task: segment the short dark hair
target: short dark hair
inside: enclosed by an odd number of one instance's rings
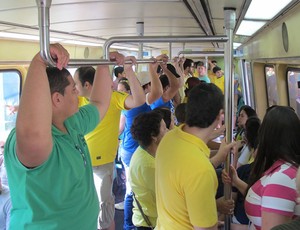
[[[119,67],[114,68],[114,74],[117,79],[118,77],[118,75],[123,73],[124,72],[124,68],[121,66],[117,66]]]
[[[170,127],[172,119],[172,114],[169,108],[167,107],[158,107],[153,110],[153,111],[157,112],[161,114],[163,119],[166,124],[166,126],[169,130],[170,128]]]
[[[217,66],[215,67],[214,67],[212,71],[214,72],[212,73],[216,73],[216,72],[221,70],[221,68]]]
[[[187,67],[191,67],[191,66],[193,62],[193,61],[194,60],[190,59],[187,58],[183,64],[184,71]]]
[[[179,123],[183,123],[185,122],[186,110],[186,103],[182,103],[178,105],[177,106],[175,110],[175,116],[177,120]]]
[[[65,88],[70,84],[68,77],[72,77],[71,76],[70,72],[66,69],[64,68],[61,70],[55,67],[47,67],[46,70],[47,75],[49,83],[51,95],[56,92],[61,93],[59,94],[64,95]]]
[[[76,70],[75,74],[76,73],[78,74],[78,78],[81,83],[82,86],[84,86],[85,82],[89,82],[92,86],[93,84],[95,73],[96,72],[95,69],[91,66],[83,66],[85,67],[80,67]]]
[[[197,85],[198,85],[202,82],[198,79],[200,78],[193,77],[191,77],[187,79],[186,82],[185,96],[187,96],[188,98],[190,90]]]
[[[200,61],[197,63],[197,67],[200,66],[204,66],[205,68],[205,66],[204,62]]]
[[[210,126],[216,119],[219,114],[220,110],[224,108],[224,97],[222,92],[215,84],[209,83],[201,83],[193,88],[190,92],[189,95],[186,107],[186,124],[191,127],[206,128]]]
[[[138,115],[134,120],[130,130],[131,130],[132,137],[137,141],[138,141],[139,145],[143,147],[147,147],[151,144],[153,140],[152,137],[156,137],[159,135],[160,131],[160,127],[161,121],[163,118],[161,114],[157,112],[153,111],[148,112],[144,113]]]

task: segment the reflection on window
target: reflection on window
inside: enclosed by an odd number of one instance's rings
[[[277,83],[275,69],[273,65],[267,65],[269,66],[265,66],[265,73],[267,90],[268,100],[268,105],[269,107],[273,105],[278,105],[278,98],[277,87]]]
[[[4,71],[0,71],[0,108],[1,106],[0,113],[0,141],[5,141],[11,129],[15,127],[17,112],[18,107],[19,103],[20,91],[21,77],[19,72],[15,70],[8,70]]]
[[[287,74],[288,85],[289,101],[289,105],[294,108],[298,115],[299,117],[300,115],[300,69],[292,69],[294,70],[289,70]]]

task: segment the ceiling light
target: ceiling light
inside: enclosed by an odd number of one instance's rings
[[[246,19],[252,19],[269,20],[273,18],[276,15],[292,1],[293,0],[252,0],[250,5],[246,13],[245,18]]]
[[[233,42],[233,49],[235,49],[242,45],[242,43],[239,43]]]
[[[263,26],[266,24],[266,21],[256,21],[242,20],[242,21],[236,33],[237,35],[241,35],[250,36],[252,35],[256,32]]]

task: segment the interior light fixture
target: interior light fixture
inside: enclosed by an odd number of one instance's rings
[[[94,47],[99,46],[97,47],[102,46],[102,44],[95,42],[89,42],[74,40],[62,40],[61,43],[66,44],[71,44],[85,46],[96,46]]]
[[[68,45],[72,45],[91,46],[98,47],[103,46],[103,42],[95,41],[85,41],[73,40],[65,39],[67,40],[56,38],[50,37],[50,43],[57,42]],[[0,32],[0,38],[2,38],[13,39],[18,40],[38,42],[40,39],[41,38],[37,35],[31,35],[18,33],[4,32]],[[122,50],[134,51],[138,51],[139,50],[138,48],[122,46],[114,45],[112,45],[111,48]]]
[[[292,1],[293,0],[252,0],[248,9],[245,16],[245,19],[250,19],[269,20],[271,19],[276,15]]]
[[[35,41],[39,41],[39,36],[35,35],[22,34],[18,33],[4,32],[0,32],[0,38],[6,38],[18,40]],[[61,42],[62,40],[63,39],[54,38],[50,38],[50,41],[53,42]]]
[[[258,21],[242,20],[242,21],[236,33],[238,35],[250,36],[254,34],[256,32],[268,22],[266,21]]]
[[[39,39],[39,37],[35,35],[20,34],[18,33],[2,32],[0,32],[0,37],[3,38],[17,39],[24,40],[38,41]]]
[[[242,45],[242,43],[239,43],[233,42],[233,49],[235,49]]]

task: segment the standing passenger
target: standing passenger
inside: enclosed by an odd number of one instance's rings
[[[298,117],[291,107],[277,106],[269,109],[264,118],[259,131],[257,152],[251,172],[249,180],[249,189],[246,197],[245,208],[247,215],[252,223],[252,228],[254,227],[259,230],[268,230],[277,225],[286,223],[296,216],[300,216],[300,207],[297,201],[297,194],[295,181],[296,175],[300,162],[300,122]]]
[[[78,229],[95,230],[97,226],[97,220],[99,209],[97,194],[94,186],[90,155],[83,135],[93,130],[106,113],[112,92],[107,86],[112,84],[111,78],[108,66],[98,66],[89,105],[78,109],[78,92],[72,77],[66,69],[69,59],[69,53],[59,44],[50,45],[50,53],[53,59],[57,60],[57,67],[48,67],[38,52],[33,59],[30,65],[21,98],[16,125],[16,128],[12,130],[6,142],[4,155],[11,195],[12,206],[10,224],[10,230],[31,229],[53,229],[57,230]],[[123,55],[116,53],[110,53],[110,59],[115,59],[120,65],[125,61]]]
[[[91,132],[85,136],[90,152],[94,175],[94,180],[99,199],[100,205],[99,224],[101,229],[107,229],[111,230],[115,229],[114,220],[114,213],[115,209],[114,202],[114,197],[112,191],[113,182],[114,162],[116,156],[118,145],[119,124],[120,120],[121,110],[130,109],[139,106],[145,102],[145,96],[137,78],[132,68],[132,64],[126,64],[124,67],[126,75],[130,85],[131,91],[131,95],[113,90],[107,114],[101,123]],[[78,87],[79,95],[85,97],[82,106],[89,103],[89,97],[91,94],[90,87],[86,87],[87,83],[86,79],[86,75],[80,73],[85,73],[85,69],[90,67],[80,67],[75,73],[74,79]],[[125,59],[130,59],[133,64],[136,62],[134,57],[128,57]],[[112,91],[112,85],[107,84],[106,86]]]
[[[201,61],[199,61],[197,65],[197,69],[198,75],[199,80],[206,81],[204,82],[209,83],[211,82],[208,76],[207,75],[207,70],[203,62]]]
[[[206,144],[209,140],[212,133],[219,123],[222,116],[224,99],[221,90],[213,84],[208,84],[204,83],[194,87],[189,94],[189,99],[186,106],[186,124],[167,133],[161,142],[157,150],[156,161],[156,173],[155,177],[158,218],[157,223],[157,229],[171,230],[176,229],[217,229],[218,218],[216,204],[215,196],[218,184],[215,170],[209,158],[210,151]],[[224,144],[224,149],[216,157],[220,161],[214,161],[214,165],[218,165],[226,156],[232,146]]]
[[[124,67],[120,66],[118,66],[114,68],[114,74],[116,79],[113,82],[113,90],[117,90],[118,84],[120,80],[121,79],[125,77],[126,77],[124,69]]]
[[[123,230],[130,230],[135,228],[132,222],[132,218],[133,198],[131,188],[128,179],[129,167],[132,156],[138,146],[137,141],[133,139],[130,130],[135,117],[142,113],[150,111],[151,109],[149,105],[155,101],[160,98],[163,92],[161,84],[158,75],[156,71],[158,67],[158,61],[153,63],[149,63],[149,71],[147,72],[145,71],[138,73],[138,78],[141,85],[145,93],[146,101],[143,105],[124,112],[125,121],[124,134],[122,143],[119,149],[119,153],[121,157],[125,170],[126,174],[126,189],[124,209],[124,225]],[[166,55],[159,55],[155,60],[159,60],[165,62],[169,59]]]
[[[214,81],[213,83],[219,87],[223,93],[224,95],[225,81],[222,69],[219,67],[217,66],[212,69],[214,70],[212,70],[215,75]]]
[[[132,158],[129,170],[129,180],[132,190],[135,194],[135,198],[136,200],[133,211],[133,222],[137,229],[145,230],[156,225],[157,214],[155,192],[155,162],[156,150],[162,138],[168,130],[161,114],[157,112],[151,111],[137,116],[134,121],[131,130],[134,139],[138,141],[139,145]],[[145,218],[149,219],[149,224]],[[136,204],[139,203],[141,207]]]

